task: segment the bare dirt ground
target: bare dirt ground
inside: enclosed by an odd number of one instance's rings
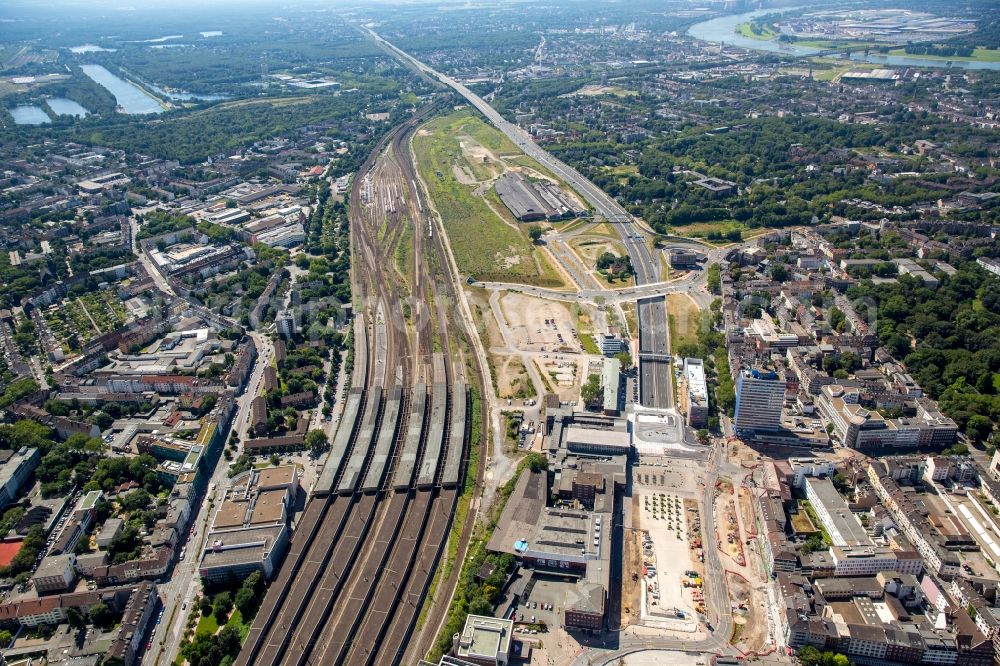
[[[550,385],[559,396],[561,401],[579,400],[580,386],[582,374],[579,370],[579,365],[575,360],[549,358],[539,362],[540,371],[543,377],[543,381],[548,381]]]
[[[703,532],[701,522],[701,514],[700,503],[694,499],[686,498],[683,502],[684,513],[687,518],[687,540],[690,551],[690,570],[695,571],[704,581],[706,572],[703,560]],[[702,589],[690,591],[693,609],[698,613],[705,613],[705,602]]]
[[[636,530],[626,531],[624,544],[623,567],[623,578],[621,627],[640,622],[641,586],[645,583],[642,574],[643,550],[641,533]],[[632,497],[634,523],[637,528],[641,525],[638,494]]]
[[[496,178],[503,170],[497,168],[498,158],[489,150],[468,136],[463,136],[459,138],[463,155],[471,168],[477,179],[481,181]]]
[[[747,539],[756,535],[756,531],[755,512],[753,506],[753,498],[749,490],[745,487],[741,487],[738,492],[738,506],[740,513],[741,525]]]
[[[476,185],[478,182],[467,167],[462,166],[455,164],[452,165],[453,174],[458,182],[463,185]]]
[[[732,642],[740,649],[745,652],[752,652],[762,649],[767,636],[767,620],[763,613],[761,606],[762,595],[745,579],[738,575],[727,573],[727,581],[733,606],[734,629]]]
[[[628,90],[618,87],[593,84],[588,84],[571,93],[562,96],[600,96],[605,95],[624,96],[637,95],[635,91]]]
[[[740,567],[745,566],[746,562],[742,552],[741,535],[737,518],[732,485],[729,481],[722,480],[717,483],[715,504],[718,546],[723,553],[728,556],[731,562],[723,562],[727,565],[734,563]]]
[[[494,361],[497,375],[497,396],[502,399],[526,397],[533,394],[530,379],[520,357],[509,355],[503,355],[497,354]]]
[[[761,455],[738,440],[734,440],[729,444],[728,457],[729,461],[735,464],[746,467],[751,467],[761,462]]]
[[[515,344],[518,350],[552,352],[561,349],[568,352],[579,351],[579,345],[572,333],[573,321],[568,307],[559,302],[535,298],[515,293],[508,293],[499,301],[513,336]],[[558,340],[561,333],[562,341]]]

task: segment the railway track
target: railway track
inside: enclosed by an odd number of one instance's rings
[[[414,455],[412,438],[405,442],[401,460],[403,473],[409,483],[396,483],[397,489],[389,498],[389,508],[378,521],[379,527],[367,541],[368,548],[358,556],[346,579],[339,578],[341,593],[330,603],[325,603],[326,614],[305,620],[305,625],[336,627],[336,631],[324,633],[313,641],[298,641],[289,652],[300,656],[294,661],[286,661],[297,665],[353,663],[346,654],[364,644],[352,640],[356,630],[366,618],[379,583],[401,588],[416,570],[424,590],[428,582],[421,576],[426,559],[431,550],[414,548],[412,553],[400,551],[395,569],[384,567],[398,533],[415,535],[411,543],[416,546],[432,540],[435,563],[445,534],[438,529],[429,532],[424,529],[433,501],[433,490],[438,480],[442,452],[447,445],[445,433],[449,415],[448,378],[450,364],[443,355],[433,353],[435,333],[434,321],[429,317],[419,317],[416,333],[415,375],[433,383],[430,393],[425,400],[425,418],[421,425],[418,449]],[[431,272],[422,233],[422,208],[413,178],[404,178],[403,187],[409,189],[410,218],[414,225],[415,268],[412,283],[417,287],[417,302],[427,303]],[[386,155],[399,166],[407,164],[407,142],[413,126],[395,135]],[[437,327],[438,340],[448,341],[447,327]],[[394,229],[388,225],[384,237],[402,233],[402,224]],[[418,490],[413,500],[409,491],[415,481]],[[447,508],[449,517],[454,503],[452,499]],[[460,445],[464,445],[464,414],[463,410],[463,440]],[[425,555],[424,561],[417,559],[418,555]],[[383,624],[388,624],[390,618],[383,618]],[[403,561],[409,566],[398,566]]]
[[[409,158],[408,141],[420,119],[419,114],[389,133],[363,165],[351,189],[351,226],[355,260],[351,273],[357,301],[362,303],[355,321],[355,363],[351,390],[328,458],[295,534],[288,556],[268,592],[237,662],[241,665],[398,663],[448,533],[457,497],[467,437],[468,393],[464,381],[456,383],[452,360],[434,349],[451,350],[452,341],[448,314],[445,308],[416,318],[412,336],[387,313],[399,312],[404,291],[393,273],[391,256],[409,221],[414,225],[414,271],[409,280],[415,303],[443,302],[444,288],[433,279],[431,252],[441,251],[431,235],[424,240],[422,230],[430,228]],[[373,212],[370,201],[379,201],[383,210]],[[375,171],[389,182],[368,177]]]

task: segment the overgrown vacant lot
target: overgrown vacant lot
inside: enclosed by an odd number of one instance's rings
[[[698,329],[701,312],[696,304],[685,294],[668,294],[667,301],[672,352],[676,353],[680,350],[697,345],[698,337]]]
[[[510,224],[493,211],[484,196],[491,188],[488,183],[462,184],[456,176],[456,171],[469,170],[478,177],[484,174],[481,164],[472,164],[462,146],[475,145],[490,153],[499,173],[507,169],[502,157],[520,153],[507,138],[468,111],[460,111],[428,121],[415,136],[413,142],[419,169],[429,189],[433,204],[443,220],[460,273],[486,281],[506,281],[553,287],[563,286],[563,282],[538,248],[534,247],[527,235],[528,225]]]

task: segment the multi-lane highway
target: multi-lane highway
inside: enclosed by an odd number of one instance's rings
[[[653,256],[632,216],[602,190],[574,169],[556,158],[537,145],[529,135],[516,125],[505,120],[492,106],[461,83],[435,70],[388,42],[368,28],[363,28],[371,38],[407,65],[448,86],[460,94],[523,151],[563,180],[587,201],[596,216],[612,222],[622,239],[636,272],[636,284],[641,285],[659,281],[659,263]],[[640,324],[640,401],[645,407],[666,408],[672,405],[669,355],[669,340],[665,297],[655,296],[637,301]]]
[[[647,295],[643,289],[659,282],[659,262],[652,254],[635,220],[604,192],[577,172],[543,150],[520,128],[506,121],[486,102],[453,79],[437,72],[383,39],[371,30],[365,29],[371,38],[409,67],[454,89],[526,153],[574,188],[593,208],[596,215],[613,222],[632,260],[638,286],[633,289],[632,298],[637,298],[640,324],[640,373],[641,403],[646,407],[667,408],[672,405],[668,327],[664,292]],[[718,653],[726,651],[732,627],[728,593],[724,575],[709,576],[706,599],[714,629],[706,638],[687,640],[653,636],[632,636],[622,632],[611,632],[604,637],[602,647],[594,646],[576,659],[578,665],[613,663],[626,654],[649,649],[681,650]],[[709,453],[702,502],[705,517],[705,534],[715,534],[714,487],[721,468],[729,465],[716,449]],[[706,548],[706,566],[712,572],[724,571],[716,548]],[[686,285],[676,290],[694,295],[697,286],[698,296],[704,295],[700,285],[704,277],[689,278]],[[560,297],[556,291],[548,296]]]

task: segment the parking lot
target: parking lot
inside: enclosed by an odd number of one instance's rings
[[[514,340],[514,345],[518,350],[547,352],[564,351],[569,352],[580,351],[580,346],[569,310],[564,304],[510,292],[504,295],[500,302],[503,313]]]
[[[539,435],[536,424],[534,420],[522,421],[519,431],[518,440],[518,448],[530,450],[534,448],[535,441]],[[530,399],[530,402],[533,405],[535,401]],[[525,401],[526,406],[529,401]]]
[[[528,625],[544,625],[550,631],[562,625],[563,605],[567,589],[575,585],[575,579],[571,577],[563,577],[536,572],[531,583],[527,587],[525,596],[515,610],[514,621]]]
[[[684,501],[675,494],[666,492],[648,492],[640,495],[641,521],[645,533],[643,538],[644,556],[643,617],[659,620],[676,620],[695,629],[695,596],[700,594],[698,587],[685,587],[685,581],[690,585],[701,578],[692,566],[688,537],[689,528],[695,529],[694,523],[689,525],[689,517],[697,514],[686,510]]]

